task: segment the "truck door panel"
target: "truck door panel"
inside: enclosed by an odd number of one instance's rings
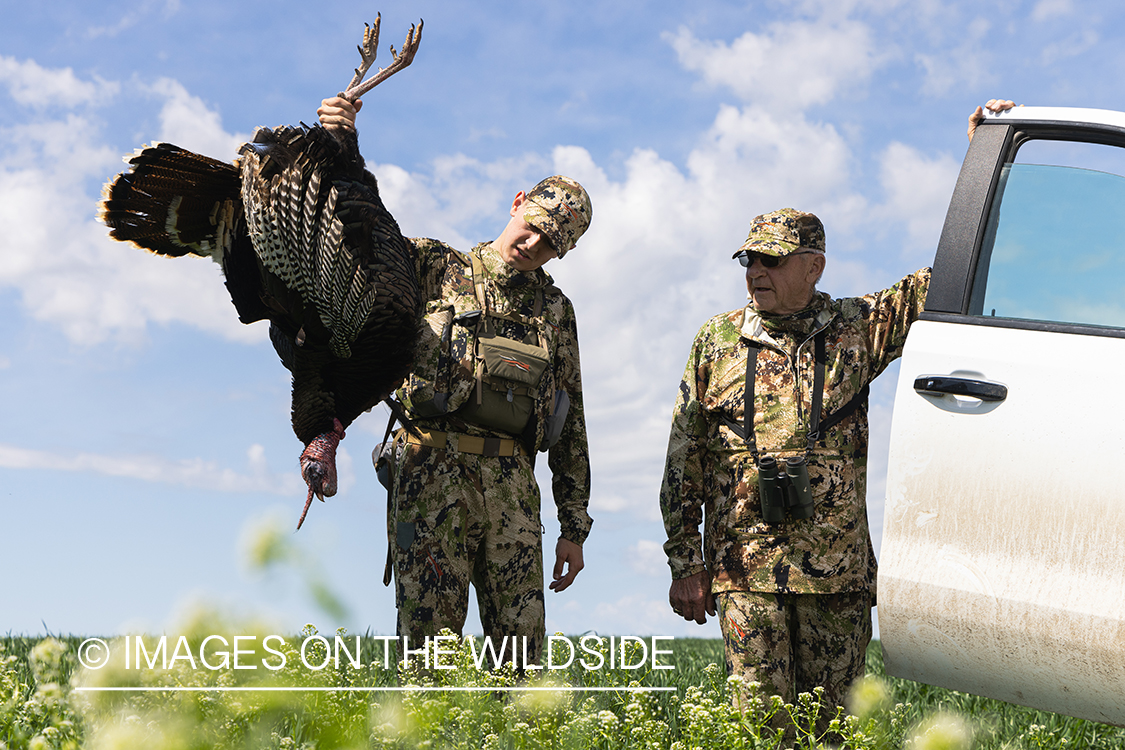
[[[892,675],[1103,722],[1125,724],[1125,430],[1125,176],[1125,114],[1068,123],[1066,110],[1027,110],[1018,118],[982,125],[967,155],[939,246],[925,315],[912,327],[903,355],[893,417],[878,595],[880,634],[887,671]]]

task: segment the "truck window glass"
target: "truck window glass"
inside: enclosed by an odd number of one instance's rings
[[[975,278],[972,311],[975,315],[1125,328],[1125,176],[1125,149],[1101,144],[1032,140],[1021,146],[1014,163],[1005,164],[990,216]]]

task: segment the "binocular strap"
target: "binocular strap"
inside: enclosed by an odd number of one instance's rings
[[[867,383],[850,401],[822,420],[820,416],[823,399],[823,385],[826,374],[826,334],[822,331],[815,336],[814,347],[815,368],[810,420],[808,434],[808,444],[806,456],[814,447],[822,432],[829,430],[867,402],[870,389]],[[748,342],[747,365],[744,395],[744,415],[743,424],[739,425],[724,417],[723,421],[733,432],[746,441],[749,449],[757,465],[759,458],[753,426],[754,400],[757,357],[761,347],[755,342]]]
[[[814,382],[811,397],[811,405],[807,435],[808,439],[806,457],[812,450],[819,438],[820,416],[823,400],[823,389],[826,367],[826,333],[823,329],[814,336]],[[757,356],[762,346],[755,342],[748,342],[747,365],[744,393],[744,412],[743,435],[756,464],[760,463],[753,423]],[[857,405],[854,398],[845,408],[850,413]],[[846,415],[838,413],[833,415],[833,424]],[[866,398],[867,389],[865,385],[862,395]],[[799,383],[799,376],[795,376],[795,380]]]

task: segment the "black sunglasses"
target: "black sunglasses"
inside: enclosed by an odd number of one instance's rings
[[[760,261],[763,267],[769,269],[778,267],[785,259],[796,255],[815,254],[814,252],[806,251],[794,253],[784,256],[778,256],[755,252],[742,251],[735,255],[741,266],[748,267],[752,265],[754,260]]]

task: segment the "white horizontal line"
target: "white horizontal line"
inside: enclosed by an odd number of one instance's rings
[[[150,686],[124,687],[120,685],[106,687],[75,687],[74,691],[91,692],[245,692],[270,691],[297,692],[673,692],[679,689],[675,687],[419,687],[285,687],[271,686],[255,687],[241,686],[229,687],[173,686],[164,687]]]

